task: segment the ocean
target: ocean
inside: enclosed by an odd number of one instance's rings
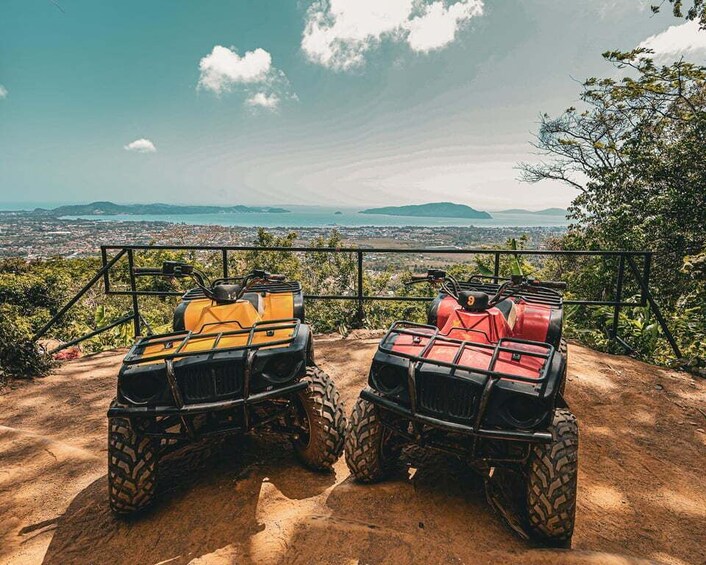
[[[67,219],[86,219],[108,221],[158,221],[196,225],[209,225],[255,227],[289,227],[293,228],[332,227],[340,226],[345,227],[383,226],[454,227],[473,226],[482,227],[559,227],[569,225],[565,217],[556,215],[544,215],[527,213],[511,214],[490,211],[492,219],[474,219],[396,216],[360,214],[361,208],[343,208],[308,206],[281,206],[291,211],[287,213],[232,213],[169,215],[126,215],[104,216],[66,216]]]

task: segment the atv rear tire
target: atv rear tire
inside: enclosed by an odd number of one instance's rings
[[[306,389],[299,393],[298,398],[308,423],[308,433],[306,438],[300,438],[294,441],[295,450],[300,459],[309,467],[316,470],[329,470],[342,454],[346,424],[344,407],[340,399],[340,395],[334,383],[326,373],[316,366],[309,366],[306,370],[306,376],[301,380],[309,385]]]
[[[346,437],[345,450],[346,463],[351,473],[356,480],[363,483],[372,483],[377,482],[385,478],[389,472],[395,457],[387,451],[385,428],[380,421],[376,404],[359,397],[353,408]]]
[[[151,438],[136,431],[128,418],[112,417],[109,421],[108,448],[108,475],[110,507],[116,514],[129,514],[146,508],[153,500],[156,488],[158,454],[156,445]]]
[[[578,458],[578,425],[575,417],[568,409],[556,408],[554,414],[553,420],[550,430],[553,436],[553,442],[533,446],[528,463],[526,481],[527,522],[531,535],[549,545],[569,548],[574,527],[576,504]]]

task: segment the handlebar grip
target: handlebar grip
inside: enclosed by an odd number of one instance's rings
[[[536,280],[532,281],[533,286],[538,286],[551,289],[562,290],[566,290],[567,286],[567,283],[563,281],[545,281]]]
[[[163,274],[163,270],[159,268],[145,267],[135,267],[132,272],[136,275],[159,275]]]
[[[286,277],[284,276],[286,275],[278,274],[270,274],[267,278],[267,280],[276,281],[284,281]]]
[[[428,274],[412,274],[411,276],[411,280],[416,281],[422,281],[429,280],[429,278]]]

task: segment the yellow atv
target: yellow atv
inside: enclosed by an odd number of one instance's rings
[[[299,283],[287,281],[283,276],[256,270],[243,277],[209,281],[204,274],[184,262],[165,262],[161,269],[135,269],[135,274],[141,276],[189,277],[197,286],[185,293],[175,311],[172,333],[139,338],[127,354],[118,376],[117,395],[109,407],[108,467],[110,506],[115,513],[125,514],[135,512],[151,503],[155,495],[158,463],[163,455],[201,438],[267,429],[289,436],[300,459],[309,467],[319,470],[329,469],[342,453],[346,423],[343,406],[333,381],[315,365],[311,329],[304,322],[303,294]]]

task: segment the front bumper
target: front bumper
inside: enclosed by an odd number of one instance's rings
[[[234,409],[242,409],[266,401],[290,396],[307,388],[307,382],[296,382],[296,383],[265,392],[250,394],[247,399],[241,398],[210,402],[187,404],[180,406],[140,406],[116,403],[109,408],[108,417],[121,416],[125,417],[140,416],[190,416]]]
[[[537,443],[550,443],[552,439],[552,434],[548,432],[513,430],[490,429],[438,419],[409,409],[377,393],[369,387],[361,392],[360,397],[375,404],[381,408],[410,421],[429,426],[448,432],[489,439],[519,441]]]

